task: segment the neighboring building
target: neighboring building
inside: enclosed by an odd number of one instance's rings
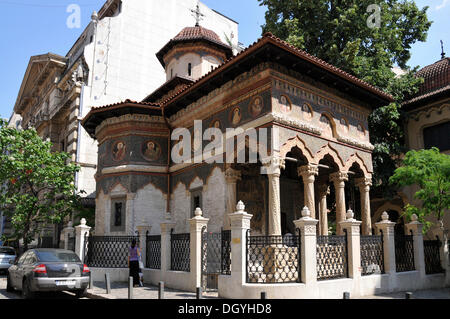
[[[193,9],[198,5],[201,10],[204,24],[215,30],[222,42],[229,40],[234,51],[238,52],[238,24],[230,19],[194,0],[155,0],[151,1],[133,0],[108,0],[98,13],[92,14],[92,20],[65,56],[49,53],[31,57],[25,74],[9,124],[16,127],[35,127],[41,137],[52,141],[54,151],[67,151],[71,156],[72,161],[80,165],[82,170],[76,175],[76,188],[86,192],[83,202],[88,207],[95,207],[96,184],[94,175],[97,169],[97,144],[85,131],[80,124],[81,119],[95,106],[119,102],[126,98],[141,100],[152,90],[157,88],[164,80],[166,76],[155,54],[182,26],[194,23]],[[61,225],[49,228],[46,232],[53,237],[53,245],[57,244]]]
[[[88,133],[99,142],[98,153],[96,203],[96,235],[133,235],[140,225],[151,229],[151,234],[160,234],[160,223],[169,218],[175,223],[175,233],[189,232],[189,221],[196,207],[202,207],[204,217],[209,218],[208,231],[215,232],[230,228],[228,214],[234,212],[238,199],[243,201],[249,214],[253,215],[251,222],[252,234],[278,235],[295,232],[293,221],[301,217],[300,211],[305,205],[320,222],[319,233],[327,236],[329,223],[344,221],[347,208],[352,207],[363,224],[362,234],[372,234],[369,191],[372,177],[372,146],[369,141],[368,117],[372,109],[390,103],[393,98],[361,80],[268,34],[236,56],[230,58],[232,48],[221,42],[216,33],[203,26],[185,28],[158,51],[157,55],[166,72],[166,82],[140,102],[129,100],[91,109],[82,124]],[[171,136],[176,128],[188,128],[191,134],[203,134],[206,128],[217,128],[224,133],[227,128],[268,128],[267,153],[262,147],[264,142],[252,136],[237,142],[239,150],[258,150],[258,162],[234,163],[174,163],[172,154],[194,158],[211,142],[192,140],[193,150],[182,148],[183,143],[172,145]],[[358,197],[350,198],[349,186],[359,188]],[[223,152],[209,154],[209,159],[224,157]],[[202,128],[195,126],[195,120],[200,120]]]
[[[430,65],[426,66],[417,72],[416,76],[424,78],[424,82],[420,87],[418,93],[408,99],[402,104],[402,108],[407,112],[408,120],[405,126],[407,147],[412,150],[427,149],[434,147],[439,148],[441,152],[450,155],[450,58],[443,55],[442,59]],[[398,197],[390,201],[381,198],[375,199],[372,203],[372,208],[374,212],[372,222],[376,222],[380,220],[382,212],[388,211],[393,218],[398,220],[398,230],[402,232],[402,226],[406,221],[400,216],[406,204],[412,204],[420,207],[420,202],[412,197],[418,189],[415,185],[414,187],[406,187],[400,192]],[[443,221],[445,229],[450,229],[450,214],[447,213]],[[430,221],[436,222],[436,218],[430,218]],[[428,235],[432,237],[432,231]]]

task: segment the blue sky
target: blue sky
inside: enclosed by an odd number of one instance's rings
[[[1,15],[0,24],[1,36],[3,45],[0,51],[0,66],[1,70],[0,85],[0,118],[8,118],[11,114],[30,56],[51,52],[65,55],[79,36],[84,28],[89,22],[92,11],[100,9],[105,0],[0,0],[0,9]],[[418,7],[431,6],[428,11],[429,19],[434,22],[429,32],[427,42],[415,44],[412,49],[412,58],[408,64],[412,66],[418,65],[423,66],[430,64],[440,59],[440,39],[444,41],[446,54],[450,56],[450,0],[416,0]],[[239,39],[246,47],[262,35],[260,26],[264,23],[265,8],[259,6],[257,0],[201,0],[208,6],[239,22]],[[66,12],[67,6],[74,3],[78,4],[81,8],[81,29],[68,29],[65,22],[70,14]]]

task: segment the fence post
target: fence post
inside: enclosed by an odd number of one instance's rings
[[[361,277],[361,266],[360,243],[360,227],[362,222],[354,219],[354,213],[350,208],[347,212],[345,221],[340,222],[341,228],[342,230],[346,230],[347,240],[347,264],[348,274],[347,274],[349,278],[357,279]]]
[[[170,268],[171,249],[170,244],[170,236],[171,230],[175,227],[175,223],[171,221],[171,217],[170,213],[166,213],[166,222],[160,224],[161,228],[161,266],[162,278],[165,278],[165,274]]]
[[[147,267],[146,262],[146,258],[147,246],[146,248],[147,241],[146,243],[147,231],[149,234],[151,230],[151,226],[147,226],[141,225],[142,226],[137,226],[137,229],[139,234],[139,238],[141,257],[142,261],[144,265],[144,268]]]
[[[426,273],[425,267],[424,250],[422,230],[423,226],[419,221],[418,223],[418,218],[416,214],[413,214],[411,218],[412,220],[411,222],[405,225],[405,230],[408,235],[412,233],[413,237],[414,257],[415,270],[419,271],[420,277],[425,279]]]
[[[71,235],[73,236],[75,229],[76,228],[72,227],[73,225],[72,221],[69,221],[66,227],[62,230],[64,237],[64,249],[67,250],[70,248],[68,246],[69,242],[69,238],[71,237]]]
[[[250,228],[250,222],[253,215],[249,214],[245,211],[245,204],[240,200],[236,206],[236,212],[228,215],[230,219],[231,225],[231,281],[234,287],[241,287],[246,282],[247,268],[247,242],[246,240],[247,232]]]
[[[432,233],[436,237],[432,239],[434,239],[437,237],[440,241],[441,242],[440,251],[440,260],[442,269],[445,271],[445,282],[446,286],[450,286],[450,263],[449,248],[450,248],[448,244],[448,230],[445,230],[442,221],[440,221],[437,227],[433,229]]]
[[[382,221],[375,224],[376,233],[383,236],[383,250],[384,254],[383,258],[384,262],[384,273],[391,275],[395,275],[396,271],[395,250],[395,246],[394,229],[395,223],[390,221],[389,220],[389,216],[387,212],[383,212],[382,217]],[[393,280],[393,277],[390,278]]]
[[[84,262],[84,257],[85,239],[85,235],[89,236],[90,227],[86,225],[86,219],[82,218],[80,222],[80,225],[75,227],[76,238],[75,243],[75,253],[78,255],[82,262]]]
[[[299,229],[301,238],[300,239],[301,245],[299,255],[300,253],[301,267],[301,281],[306,284],[315,284],[317,281],[317,261],[316,256],[317,244],[316,229],[318,220],[311,218],[311,214],[309,209],[305,206],[302,211],[302,218],[294,221],[295,227]]]
[[[193,291],[195,291],[197,287],[202,287],[202,229],[207,226],[209,219],[202,217],[202,210],[199,208],[195,208],[195,216],[189,220],[190,226],[190,269],[191,283]]]

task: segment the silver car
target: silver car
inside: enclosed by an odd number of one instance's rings
[[[16,257],[16,253],[14,248],[10,247],[0,247],[0,272],[6,271],[14,264]]]
[[[72,251],[60,249],[31,249],[26,252],[8,269],[7,282],[7,291],[13,291],[14,289],[21,290],[23,297],[27,299],[33,298],[36,292],[61,291],[70,291],[75,292],[77,297],[82,297],[85,293],[89,283],[90,271],[88,267],[82,263],[77,255]]]

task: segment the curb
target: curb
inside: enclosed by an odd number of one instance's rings
[[[86,292],[85,295],[86,298],[93,299],[99,299],[106,300],[117,299],[113,296],[111,296],[112,298],[107,297],[97,294],[89,292]]]

